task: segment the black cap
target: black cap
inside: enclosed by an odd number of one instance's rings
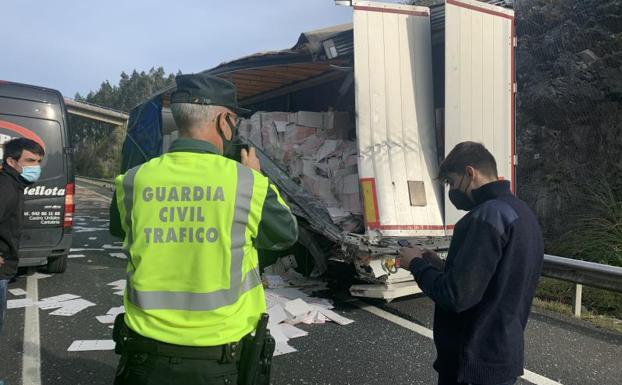
[[[209,74],[200,73],[198,74],[185,74],[176,76],[177,89],[171,95],[170,103],[189,103],[207,105],[214,105],[226,107],[230,109],[240,116],[244,117],[250,115],[252,111],[239,107],[237,101],[235,85],[228,81]]]

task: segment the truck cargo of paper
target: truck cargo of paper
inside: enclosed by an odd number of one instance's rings
[[[418,291],[409,272],[393,265],[400,238],[429,248],[446,249],[455,224],[462,215],[447,201],[447,192],[437,180],[439,162],[455,144],[467,140],[482,142],[496,156],[500,177],[515,182],[514,126],[515,67],[514,62],[514,14],[509,1],[448,0],[445,4],[429,7],[377,2],[352,1],[353,23],[303,33],[293,48],[271,52],[262,52],[225,63],[205,71],[231,81],[237,86],[239,104],[256,112],[240,124],[240,141],[257,147],[263,171],[281,191],[300,220],[300,242],[313,257],[318,274],[326,271],[328,258],[353,263],[358,276],[371,284],[351,288],[352,294],[390,299]],[[163,153],[179,135],[169,110],[170,96],[174,86],[160,91],[132,111],[123,152],[123,171]],[[332,243],[333,249],[326,249],[326,242]]]

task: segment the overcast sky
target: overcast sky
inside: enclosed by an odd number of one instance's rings
[[[0,0],[0,79],[44,86],[60,90],[65,96],[73,97],[77,91],[84,95],[91,90],[97,90],[104,79],[116,84],[122,71],[148,70],[152,67],[163,66],[166,72],[195,72],[210,68],[222,62],[260,51],[288,48],[294,45],[301,32],[338,24],[351,22],[351,9],[335,6],[333,0],[178,0],[174,1],[120,0],[97,1],[93,0]]]

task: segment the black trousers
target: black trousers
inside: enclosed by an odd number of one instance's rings
[[[161,356],[145,353],[128,352],[123,354],[120,360],[115,379],[114,385],[223,385],[237,385],[238,370],[236,362],[228,363],[222,363],[217,360],[193,359]]]

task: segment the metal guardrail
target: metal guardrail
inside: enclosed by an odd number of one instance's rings
[[[553,278],[592,287],[614,291],[618,292],[622,292],[622,268],[613,266],[584,261],[549,255],[544,255],[544,265],[542,275]]]
[[[582,297],[582,285],[622,293],[622,267],[618,267],[562,257],[545,254],[544,257],[542,275],[547,277],[570,282],[575,284],[575,291],[573,305],[574,315],[580,318]],[[99,184],[103,187],[114,189],[114,181],[111,180],[79,176],[77,178]]]
[[[622,268],[613,266],[549,255],[545,255],[542,275],[548,277],[574,283],[575,287],[573,302],[573,312],[576,317],[580,317],[582,308],[582,291],[583,285],[618,292],[622,292]]]

